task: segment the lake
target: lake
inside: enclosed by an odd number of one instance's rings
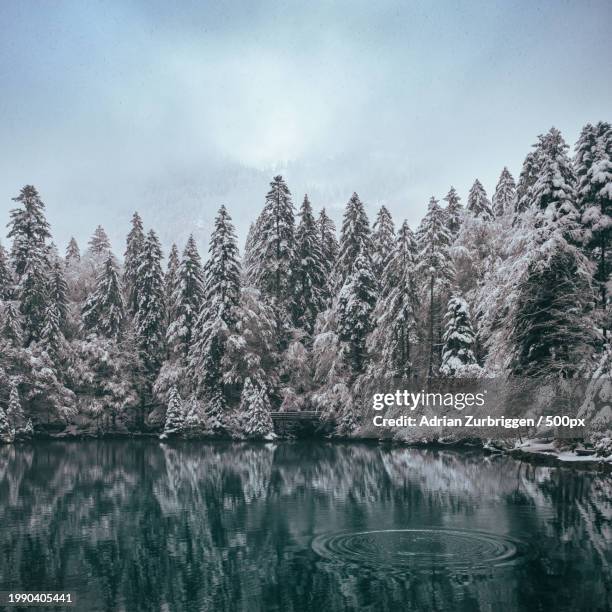
[[[368,610],[377,611],[608,612],[612,607],[612,478],[603,475],[564,468],[538,467],[507,457],[449,450],[386,448],[364,444],[309,442],[262,444],[183,442],[164,444],[151,440],[52,441],[0,448],[0,589],[74,591],[77,611],[111,610],[312,611]]]

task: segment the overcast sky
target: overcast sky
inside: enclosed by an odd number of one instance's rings
[[[338,223],[351,192],[358,191],[372,219],[380,203],[388,206],[398,224],[404,217],[416,226],[432,194],[442,198],[452,183],[464,199],[474,178],[479,177],[490,195],[504,164],[517,176],[523,159],[537,135],[555,124],[573,146],[583,123],[612,119],[612,4],[608,1],[443,2],[325,1],[266,2],[64,1],[6,0],[0,3],[0,223],[5,227],[12,199],[25,183],[35,184],[45,202],[55,240],[62,251],[72,234],[83,247],[98,222],[107,229],[117,254],[122,254],[132,212],[139,210],[147,226],[157,229],[166,247],[175,239],[181,244],[192,230],[204,249],[217,207],[226,203],[242,237],[262,206],[271,176],[281,172],[286,178],[297,207],[307,191],[315,208],[326,206]]]

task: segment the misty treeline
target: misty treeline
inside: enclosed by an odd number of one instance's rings
[[[452,186],[441,202],[433,196],[418,228],[396,220],[383,205],[371,225],[359,196],[353,193],[346,206],[339,234],[324,208],[316,213],[306,195],[297,208],[282,176],[273,177],[262,211],[251,226],[241,258],[231,216],[223,205],[217,213],[206,260],[202,261],[193,237],[164,256],[156,231],[144,229],[141,217],[134,212],[122,263],[113,251],[103,227],[98,226],[83,253],[73,238],[63,254],[54,245],[43,202],[34,186],[25,186],[16,198],[8,226],[9,248],[0,250],[0,435],[6,440],[40,431],[90,432],[162,431],[166,434],[265,437],[272,431],[271,410],[318,410],[329,416],[341,436],[358,432],[366,405],[355,399],[368,384],[396,379],[425,385],[434,378],[529,377],[566,379],[593,377],[599,393],[610,376],[610,246],[612,190],[612,130],[608,122],[584,126],[572,156],[558,129],[542,134],[526,157],[517,180],[504,167],[491,199],[477,179],[464,202]]]

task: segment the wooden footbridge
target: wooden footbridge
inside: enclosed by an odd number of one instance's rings
[[[275,429],[278,433],[291,432],[297,430],[317,430],[320,426],[322,422],[321,413],[316,411],[272,411],[271,416]]]

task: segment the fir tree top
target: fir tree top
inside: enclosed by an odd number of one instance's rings
[[[493,218],[493,213],[491,209],[491,205],[487,197],[486,191],[478,179],[476,179],[470,190],[468,197],[468,203],[467,208],[474,217],[480,217],[486,220]]]
[[[516,205],[516,185],[514,179],[508,169],[504,167],[499,178],[493,198],[492,203],[494,215],[498,218],[510,213],[514,212]]]

